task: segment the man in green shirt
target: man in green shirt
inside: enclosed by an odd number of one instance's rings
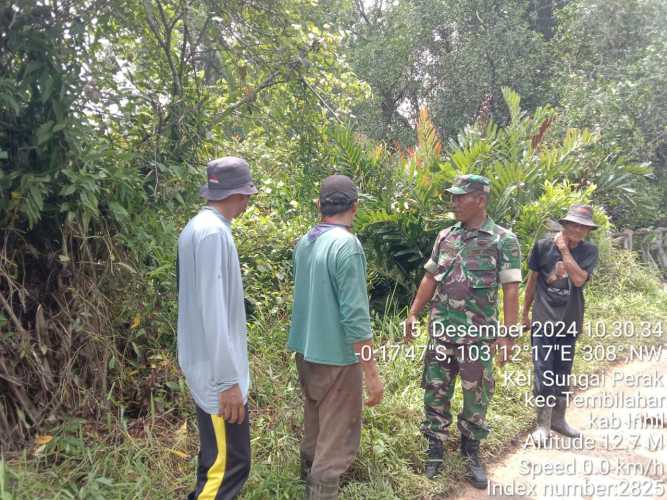
[[[306,483],[306,499],[337,499],[340,477],[352,463],[360,445],[362,401],[362,379],[365,379],[369,407],[378,404],[383,397],[383,388],[372,353],[372,338],[366,282],[366,259],[360,242],[350,231],[357,208],[357,190],[350,178],[340,175],[334,175],[322,180],[318,205],[323,218],[298,242],[294,255],[294,273],[295,281],[292,320],[288,341],[288,350],[295,352],[300,384],[304,395],[304,436],[301,445],[301,474]]]
[[[513,233],[495,224],[487,215],[486,209],[491,185],[486,177],[471,174],[457,177],[453,186],[446,190],[453,195],[454,212],[458,222],[438,235],[431,256],[424,267],[426,272],[418,290],[407,320],[406,339],[410,338],[419,313],[430,300],[429,345],[426,354],[423,380],[425,415],[422,431],[429,440],[425,473],[430,479],[438,473],[443,459],[443,443],[452,420],[450,403],[454,392],[456,378],[460,375],[463,394],[463,407],[456,424],[461,434],[461,453],[467,461],[469,478],[474,487],[486,489],[487,481],[485,470],[479,459],[479,444],[490,433],[486,421],[486,412],[494,391],[493,351],[500,347],[501,361],[505,363],[511,343],[510,333],[518,336],[518,290],[521,279],[519,242]],[[497,316],[498,291],[501,285],[503,290],[504,328],[500,333]]]

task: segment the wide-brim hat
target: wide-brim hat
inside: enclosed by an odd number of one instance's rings
[[[600,226],[594,223],[592,218],[593,214],[593,208],[589,205],[582,205],[578,204],[570,206],[567,213],[563,218],[559,219],[559,223],[570,222],[576,223],[590,228],[594,230]]]
[[[220,201],[234,194],[254,195],[258,192],[252,179],[248,163],[242,158],[229,156],[211,160],[207,165],[207,174],[208,182],[199,188],[199,195],[211,201]]]

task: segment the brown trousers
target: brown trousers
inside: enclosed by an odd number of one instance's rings
[[[304,435],[301,447],[302,457],[312,464],[309,477],[311,481],[327,481],[337,479],[346,471],[353,461],[359,448],[361,432],[362,394],[362,370],[359,364],[340,366],[317,364],[304,360],[302,354],[296,353],[296,360],[299,376],[299,381],[304,395]]]

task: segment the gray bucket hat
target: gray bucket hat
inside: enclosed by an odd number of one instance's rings
[[[252,195],[258,192],[252,180],[248,163],[243,158],[228,156],[209,161],[207,165],[207,174],[208,182],[200,187],[199,194],[203,197],[209,200],[216,201],[222,200],[234,194],[239,194]]]
[[[599,226],[593,222],[592,216],[593,214],[593,208],[589,205],[576,204],[569,207],[567,214],[559,220],[560,223],[567,222],[572,222],[589,227],[594,230],[598,228]]]

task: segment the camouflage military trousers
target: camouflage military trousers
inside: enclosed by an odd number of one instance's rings
[[[422,385],[425,390],[424,397],[425,417],[421,430],[426,436],[444,440],[448,433],[448,428],[452,422],[451,401],[454,393],[457,375],[460,374],[463,397],[463,408],[457,419],[457,426],[462,435],[475,440],[482,440],[488,435],[489,429],[486,423],[486,411],[495,389],[493,374],[493,344],[485,342],[470,344],[436,344],[432,342],[425,354],[425,362]]]

